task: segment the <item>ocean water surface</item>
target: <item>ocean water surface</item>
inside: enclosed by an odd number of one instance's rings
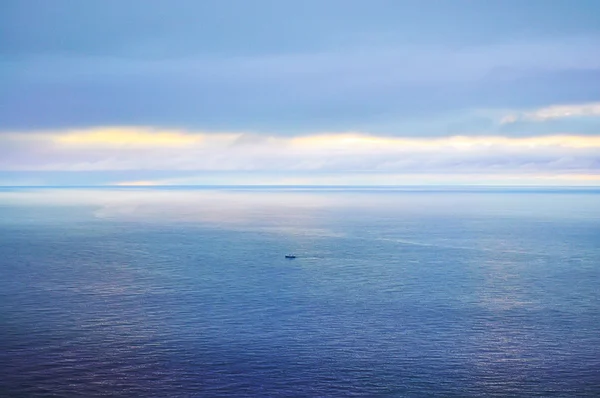
[[[473,397],[486,396],[553,397],[600,396],[600,192],[596,190],[552,189],[335,189],[287,188],[140,189],[4,188],[0,192],[0,397],[60,397],[122,396],[127,397],[314,397],[355,396],[380,397]],[[288,252],[298,256],[293,261],[283,258]]]

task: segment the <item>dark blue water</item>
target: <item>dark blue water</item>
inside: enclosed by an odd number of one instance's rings
[[[589,191],[475,191],[241,190],[65,190],[5,189],[0,194],[0,396],[15,397],[59,396],[63,397],[122,396],[126,397],[311,396],[471,397],[480,396],[600,396],[600,194]],[[294,261],[283,258],[287,252],[299,256]]]

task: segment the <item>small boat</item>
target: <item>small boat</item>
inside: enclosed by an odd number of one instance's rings
[[[296,257],[297,256],[293,255],[289,254],[291,255],[285,255],[285,258],[288,259],[295,259]]]

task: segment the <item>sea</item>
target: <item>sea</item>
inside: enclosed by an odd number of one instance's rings
[[[86,187],[0,188],[0,397],[596,397],[600,396],[600,188],[480,187]]]

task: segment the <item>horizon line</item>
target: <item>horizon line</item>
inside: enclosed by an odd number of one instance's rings
[[[321,188],[363,188],[367,189],[372,188],[505,188],[546,189],[550,188],[563,189],[573,188],[580,189],[600,189],[600,185],[547,185],[537,184],[533,185],[525,184],[512,185],[506,184],[382,184],[378,185],[362,184],[317,184],[313,185],[309,184],[182,184],[176,185],[172,184],[138,185],[99,184],[95,185],[0,185],[0,189],[13,188],[114,188],[137,189],[168,188],[283,188],[312,188],[316,189]]]

